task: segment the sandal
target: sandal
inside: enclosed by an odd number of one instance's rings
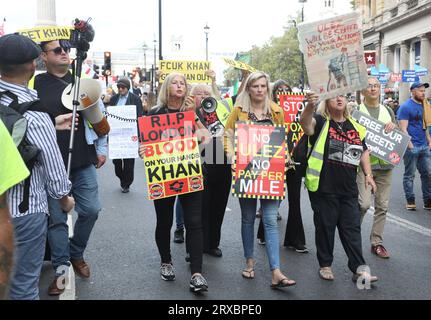
[[[334,276],[332,271],[331,268],[332,267],[323,267],[319,269],[319,274],[320,278],[321,278],[328,281],[332,281],[334,280]]]
[[[275,284],[273,283],[271,284],[271,288],[279,288],[288,287],[296,285],[296,282],[293,280],[290,279],[286,277],[278,281],[279,282]]]
[[[246,279],[254,279],[255,275],[255,271],[254,268],[250,268],[252,269],[243,269],[242,272],[242,277]]]

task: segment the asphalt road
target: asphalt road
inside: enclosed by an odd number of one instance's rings
[[[241,278],[241,270],[244,266],[244,261],[240,230],[240,213],[238,199],[230,198],[223,226],[221,246],[223,257],[218,259],[204,254],[203,272],[209,284],[209,291],[203,295],[197,296],[189,292],[188,285],[190,274],[188,263],[184,261],[185,245],[172,243],[171,249],[176,273],[176,282],[161,281],[159,272],[160,260],[154,237],[156,219],[153,204],[147,199],[143,166],[142,161],[137,161],[135,168],[135,181],[129,194],[122,194],[113,166],[109,163],[99,171],[100,192],[103,208],[92,235],[85,257],[91,268],[92,275],[89,280],[76,279],[76,298],[80,300],[232,300],[287,300],[294,299],[365,300],[388,299],[431,299],[431,281],[428,274],[431,262],[431,212],[422,209],[419,177],[415,185],[418,209],[415,213],[404,210],[405,202],[402,187],[402,168],[395,170],[390,206],[390,213],[385,230],[385,245],[391,255],[391,259],[383,260],[370,253],[369,235],[373,216],[368,213],[363,225],[363,244],[364,256],[373,273],[379,277],[379,281],[369,290],[359,290],[351,280],[351,274],[347,267],[347,259],[337,235],[333,267],[336,281],[328,282],[319,279],[314,236],[314,229],[308,195],[303,189],[302,212],[309,254],[300,254],[280,247],[281,267],[284,273],[297,281],[297,286],[281,290],[270,289],[271,277],[264,247],[255,243],[256,275],[254,281]],[[40,286],[42,299],[50,299],[45,293],[52,277],[52,271],[48,262],[44,268]],[[283,201],[281,209],[283,220],[279,222],[281,243],[283,242],[287,215],[287,202]]]

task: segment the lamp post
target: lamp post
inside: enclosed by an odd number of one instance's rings
[[[161,61],[163,60],[162,51],[162,0],[159,0],[159,60]],[[155,39],[154,41],[156,41]]]
[[[304,59],[304,55],[301,51],[301,89],[302,93],[304,91],[305,83],[305,72]],[[299,4],[300,2],[302,4],[301,17],[301,22],[304,22],[304,7],[306,0],[299,0]],[[296,28],[296,23],[295,26]]]
[[[206,61],[208,61],[208,36],[210,28],[208,25],[208,23],[207,23],[204,28],[204,32],[206,36]]]
[[[146,73],[146,52],[148,49],[148,47],[146,43],[144,43],[142,47],[142,48],[144,52],[144,70]]]
[[[153,78],[152,76],[153,82],[153,90],[154,94],[158,94],[156,92],[157,83],[156,85],[156,76],[157,62],[157,58],[156,54],[157,54],[156,48],[157,44],[157,40],[155,39],[153,40],[154,48],[154,61],[152,70],[153,72]]]

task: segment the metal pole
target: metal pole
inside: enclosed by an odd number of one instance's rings
[[[163,60],[162,53],[162,0],[159,0],[159,60],[161,61]]]
[[[154,38],[154,60],[153,71],[154,87],[154,94],[157,94],[156,91],[157,86],[156,77],[157,64],[156,47],[157,42]]]
[[[304,59],[304,55],[301,51],[301,91],[304,92],[305,84],[305,76]],[[302,15],[301,17],[303,23],[304,21],[304,3],[302,3]]]

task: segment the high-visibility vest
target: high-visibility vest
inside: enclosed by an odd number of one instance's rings
[[[231,98],[227,99],[225,99],[221,101],[218,101],[217,107],[216,110],[217,117],[224,127],[226,126],[227,119],[228,119],[231,112],[232,112],[233,106],[233,102]]]
[[[385,161],[381,160],[374,156],[370,155],[370,161],[372,169],[373,170],[385,170],[392,169],[393,165]],[[389,112],[384,105],[380,105],[380,110],[378,120],[384,123],[385,124],[391,122],[392,122],[392,118]],[[359,105],[359,111],[371,116],[367,108],[364,104],[360,104],[362,105]]]
[[[319,188],[320,176],[323,165],[324,153],[325,145],[327,138],[329,130],[330,120],[326,118],[325,124],[321,131],[308,160],[308,165],[305,180],[305,184],[308,190],[312,192],[316,192]],[[366,132],[366,128],[359,124],[354,120],[348,119],[355,129],[359,134],[361,140],[365,139]],[[311,148],[310,137],[308,144],[310,150]]]

